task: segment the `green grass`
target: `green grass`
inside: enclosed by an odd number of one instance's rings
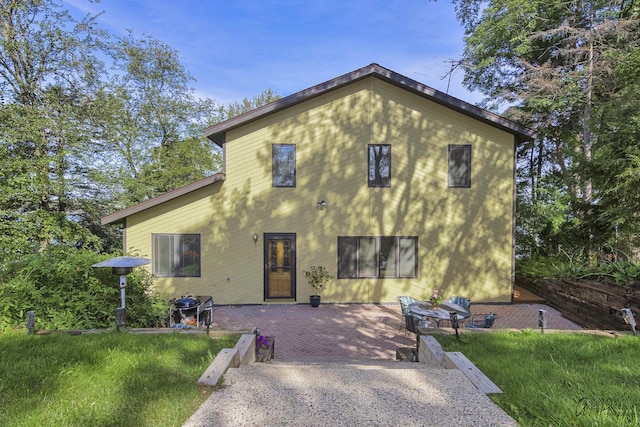
[[[436,337],[446,351],[461,351],[503,390],[503,394],[491,398],[523,426],[640,426],[640,337],[626,336],[617,338],[584,334],[541,334],[530,331],[523,332],[482,334],[470,333],[463,334],[458,342],[454,337]]]
[[[36,336],[14,333],[0,334],[0,426],[180,426],[208,396],[201,396],[196,385],[197,380],[222,348],[235,346],[238,336],[212,339],[203,335],[179,334],[141,334],[107,332],[98,334],[85,334],[78,336],[59,334]]]

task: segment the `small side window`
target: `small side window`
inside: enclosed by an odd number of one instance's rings
[[[272,147],[272,181],[273,187],[296,187],[296,146],[292,144],[274,144]]]
[[[448,187],[453,188],[458,187],[463,188],[467,188],[471,187],[471,145],[455,145],[451,144],[448,149]]]
[[[368,187],[391,187],[391,145],[387,144],[375,145],[371,143],[368,147]]]

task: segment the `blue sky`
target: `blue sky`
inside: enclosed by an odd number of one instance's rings
[[[171,46],[178,51],[186,68],[196,79],[193,86],[198,96],[211,98],[224,104],[256,95],[269,88],[283,97],[359,68],[374,62],[441,91],[447,91],[450,60],[459,58],[463,50],[463,31],[456,20],[454,8],[450,1],[408,0],[357,0],[349,1],[321,0],[259,0],[104,0],[100,3],[91,3],[85,0],[63,0],[73,13],[105,11],[100,18],[101,25],[112,33],[120,35],[131,29],[136,37],[147,33]],[[449,94],[472,103],[479,102],[482,95],[466,91],[461,85],[462,73],[457,71],[450,83]]]

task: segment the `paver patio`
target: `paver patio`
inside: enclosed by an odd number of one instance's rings
[[[277,360],[315,362],[327,361],[380,359],[395,360],[396,348],[416,345],[414,334],[406,335],[401,327],[400,304],[322,304],[315,309],[308,304],[287,305],[283,304],[231,306],[215,306],[213,328],[225,330],[251,330],[258,327],[263,335],[276,336],[275,351]],[[561,316],[557,310],[540,303],[526,304],[472,304],[472,313],[496,313],[498,317],[493,329],[538,329],[538,310],[547,309],[547,330],[581,330],[579,326]]]

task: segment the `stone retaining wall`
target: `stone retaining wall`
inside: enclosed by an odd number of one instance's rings
[[[618,286],[605,283],[590,281],[573,281],[558,279],[539,279],[519,276],[515,279],[517,285],[545,299],[548,305],[560,311],[564,317],[585,328],[594,329],[629,330],[629,326],[625,324],[621,314],[621,308],[631,308],[637,322],[640,322],[640,282],[633,282],[626,286]]]

